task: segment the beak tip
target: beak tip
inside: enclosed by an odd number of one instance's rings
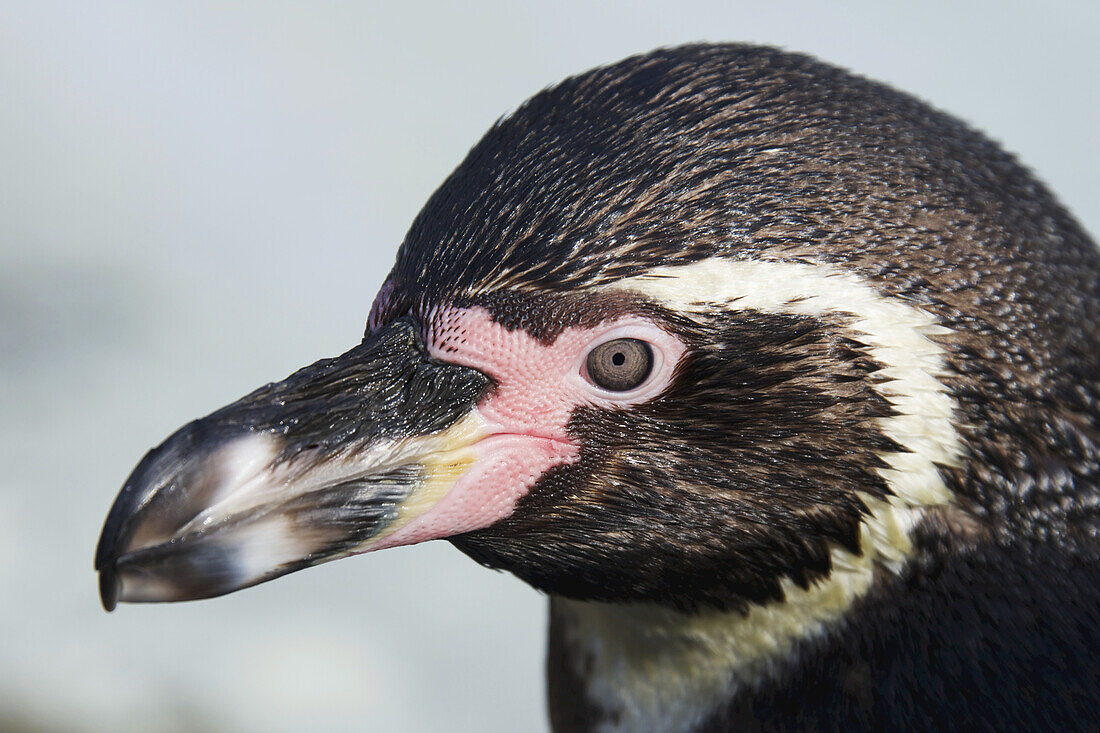
[[[101,602],[105,611],[111,612],[116,608],[120,587],[120,583],[114,570],[113,563],[101,568],[99,572],[99,590]]]

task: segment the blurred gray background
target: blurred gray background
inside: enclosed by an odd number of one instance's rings
[[[0,730],[141,731],[337,731],[544,730],[542,660],[544,599],[511,577],[486,571],[441,542],[344,560],[218,600],[167,606],[125,606],[110,616],[100,611],[91,559],[101,522],[121,482],[141,455],[178,426],[306,363],[342,352],[360,340],[369,304],[419,206],[495,118],[562,76],[653,47],[695,40],[747,40],[806,51],[908,90],[976,125],[1015,152],[1052,187],[1092,233],[1100,232],[1100,13],[1095,2],[957,3],[564,2],[546,3],[188,2],[0,2],[0,725]]]

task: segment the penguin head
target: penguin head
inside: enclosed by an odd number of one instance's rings
[[[735,608],[780,601],[790,588],[808,588],[854,557],[893,572],[907,562],[922,531],[951,543],[1022,533],[1055,535],[1072,523],[1079,478],[1096,471],[1091,406],[1096,398],[1097,253],[1079,227],[1010,156],[962,124],[902,94],[802,56],[752,46],[718,45],[661,50],[576,76],[538,94],[490,130],[416,217],[370,313],[364,343],[341,356],[312,365],[180,430],[138,464],[108,517],[96,559],[105,603],[213,596],[346,555],[444,537],[482,564],[508,570],[543,591],[575,599],[656,604],[670,609]]]

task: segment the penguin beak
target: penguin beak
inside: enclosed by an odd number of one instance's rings
[[[95,562],[103,605],[110,612],[116,603],[190,600],[220,595],[314,565],[370,549],[429,508],[470,462],[470,448],[482,435],[475,406],[491,381],[477,370],[432,360],[424,350],[416,323],[402,318],[343,355],[318,362],[182,428],[145,456],[129,477],[110,510],[98,546]]]

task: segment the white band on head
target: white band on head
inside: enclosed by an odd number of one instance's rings
[[[882,499],[858,491],[869,510],[861,527],[862,554],[855,555],[838,546],[831,547],[832,573],[803,590],[787,578],[782,581],[785,601],[752,607],[748,613],[712,611],[688,615],[645,604],[630,606],[555,600],[563,621],[564,638],[578,656],[593,662],[585,678],[592,701],[621,714],[599,730],[687,730],[703,720],[736,687],[767,677],[791,651],[796,641],[821,634],[871,588],[876,565],[898,573],[912,552],[910,533],[925,508],[950,504],[952,497],[937,466],[956,466],[965,449],[953,423],[956,404],[942,380],[948,373],[945,349],[931,337],[951,333],[930,314],[878,290],[860,278],[826,264],[712,258],[688,265],[660,267],[643,275],[616,282],[609,288],[637,292],[672,310],[684,313],[735,312],[742,309],[793,315],[840,316],[882,367],[872,387],[892,405],[897,414],[876,419],[882,433],[906,450],[878,454],[887,467],[877,469],[893,494]]]

